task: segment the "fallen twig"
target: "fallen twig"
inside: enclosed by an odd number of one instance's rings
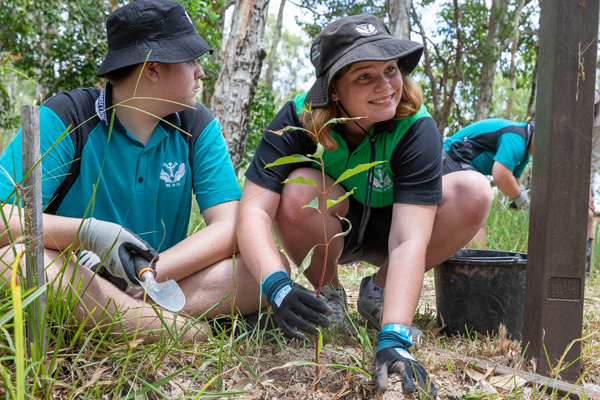
[[[561,396],[568,396],[572,399],[587,399],[600,400],[600,392],[569,383],[512,368],[497,364],[491,361],[481,360],[438,348],[434,346],[433,351],[442,356],[463,361],[470,364],[474,368],[480,369],[483,371],[493,368],[496,375],[511,375],[520,377],[528,381],[526,383],[532,386],[545,387],[547,392],[552,392],[556,391]]]

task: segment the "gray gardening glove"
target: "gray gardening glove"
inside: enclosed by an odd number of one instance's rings
[[[95,218],[90,218],[83,221],[79,235],[79,240],[82,244],[84,250],[90,251],[97,255],[101,260],[104,260],[103,265],[111,275],[122,278],[127,282],[128,286],[140,287],[136,272],[133,252],[150,262],[158,260],[158,253],[149,244],[129,230],[114,223],[96,220]]]
[[[513,201],[509,206],[509,208],[512,208],[519,209],[525,206],[528,202],[530,189],[522,189],[518,197],[514,198]]]

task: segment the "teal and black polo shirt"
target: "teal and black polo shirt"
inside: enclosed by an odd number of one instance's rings
[[[444,148],[450,157],[456,161],[469,164],[484,175],[492,175],[493,163],[498,161],[510,170],[519,179],[529,160],[528,148],[530,143],[532,130],[530,124],[503,119],[486,119],[469,125],[444,141]]]
[[[239,199],[241,194],[221,131],[221,126],[209,110],[197,103],[196,108],[169,115],[160,122],[145,146],[130,133],[115,116],[112,127],[111,84],[102,89],[90,88],[61,92],[40,106],[41,155],[54,146],[42,160],[42,178],[43,206],[46,212],[62,216],[79,218],[90,217],[119,224],[132,230],[160,252],[172,247],[187,236],[193,193],[201,211],[218,204]],[[0,158],[0,165],[10,177],[0,173],[0,199],[4,202],[14,199],[13,182],[20,182],[22,178],[22,143],[20,130]]]
[[[371,207],[385,207],[397,203],[420,204],[438,204],[442,202],[442,139],[435,123],[423,106],[415,116],[396,119],[375,124],[370,133],[375,139],[375,161],[387,161],[374,167],[374,177]],[[264,166],[283,156],[313,154],[316,150],[316,146],[307,133],[299,130],[284,133],[281,137],[268,131],[280,130],[287,126],[303,126],[298,116],[306,94],[301,94],[284,106],[270,124],[264,134],[256,150],[254,158],[246,173],[246,178],[263,187],[280,194],[283,189],[283,182],[293,170],[303,167],[312,167],[311,163],[295,163],[265,169]],[[344,134],[343,125],[334,126],[332,134],[338,144],[337,150],[324,152],[325,172],[335,180],[345,171],[361,164],[369,163],[372,149],[368,136],[358,147],[347,140]],[[353,197],[364,205],[367,186],[367,171],[341,183],[347,191],[356,187]]]

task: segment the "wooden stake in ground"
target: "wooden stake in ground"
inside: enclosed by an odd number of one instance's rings
[[[523,337],[523,348],[528,346],[527,357],[538,359],[538,373],[549,375],[556,366],[569,345],[582,336],[582,320],[584,300],[586,230],[590,183],[589,178],[598,28],[598,2],[582,0],[569,1],[557,0],[545,0],[541,11],[538,89],[531,205]],[[563,365],[574,363],[560,374],[561,379],[573,381],[580,376],[581,342],[575,342],[564,359]]]
[[[21,106],[22,130],[22,163],[24,174],[31,170],[24,182],[23,199],[24,208],[27,257],[26,258],[26,289],[42,287],[45,283],[44,256],[42,210],[42,189],[41,185],[42,173],[40,158],[40,143],[39,110],[37,106]],[[46,351],[46,330],[44,318],[46,303],[45,292],[28,306],[28,316],[27,320],[28,334],[28,342],[35,344],[36,359],[40,359]]]

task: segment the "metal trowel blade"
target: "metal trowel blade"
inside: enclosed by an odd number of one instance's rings
[[[166,309],[173,312],[179,312],[184,306],[186,301],[185,296],[178,284],[173,280],[171,280],[161,283],[156,282],[152,272],[148,271],[143,273],[141,284],[143,288],[146,292],[157,304]]]

